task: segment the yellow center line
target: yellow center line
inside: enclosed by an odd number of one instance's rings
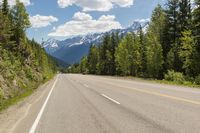
[[[175,100],[189,103],[197,105],[200,105],[200,102],[198,101],[196,101],[192,100],[179,97],[169,95],[156,92],[145,90],[134,88],[129,87],[119,86],[111,83],[107,83],[109,84],[117,87],[129,89],[144,93],[153,95],[167,98]]]

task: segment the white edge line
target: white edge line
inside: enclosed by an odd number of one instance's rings
[[[29,129],[29,133],[34,133],[38,124],[43,113],[48,101],[50,97],[57,82],[58,76],[57,76],[55,81],[46,99],[38,115],[37,116],[37,117],[34,122],[30,130]]]
[[[25,112],[24,116],[21,117],[15,124],[12,128],[12,130],[11,128],[9,133],[13,133],[13,132],[20,122],[25,118],[27,117],[25,116],[27,116],[32,105],[38,102],[42,97],[43,96],[44,96],[45,91],[43,91],[39,98],[36,100],[31,104],[27,103],[28,105],[26,113]],[[44,85],[45,87],[45,84]]]
[[[106,98],[119,105],[120,103],[117,101],[109,97],[104,94],[101,94],[102,96]]]

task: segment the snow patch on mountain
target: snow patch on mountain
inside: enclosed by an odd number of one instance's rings
[[[53,38],[48,39],[48,40],[43,42],[42,45],[47,52],[48,53],[53,56],[68,63],[73,63],[71,58],[69,62],[68,57],[65,57],[60,54],[61,53],[66,53],[66,51],[70,53],[69,54],[68,56],[71,56],[71,54],[76,54],[80,56],[76,58],[78,59],[74,59],[75,60],[77,61],[81,59],[83,55],[80,55],[80,53],[76,53],[72,52],[73,50],[81,52],[80,51],[82,47],[81,47],[83,44],[84,48],[88,47],[87,48],[89,48],[90,45],[97,45],[101,43],[102,39],[105,34],[112,34],[112,32],[118,32],[120,36],[121,34],[125,35],[130,32],[138,33],[137,32],[141,27],[144,33],[145,32],[146,34],[149,24],[149,23],[148,19],[144,19],[146,20],[134,21],[131,25],[126,28],[122,29],[114,29],[108,32],[102,33],[98,33],[90,34],[83,36],[76,36],[60,41]],[[86,48],[85,50],[86,51],[82,53],[87,53],[86,50],[87,52]],[[73,58],[76,56],[74,55],[73,55]],[[74,50],[76,49],[78,49],[80,50]]]

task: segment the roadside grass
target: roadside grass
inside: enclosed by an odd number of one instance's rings
[[[29,96],[32,95],[39,86],[47,82],[53,78],[55,76],[53,75],[49,75],[47,79],[46,77],[42,82],[33,84],[31,84],[29,88],[24,88],[25,92],[23,93],[8,99],[4,100],[0,100],[0,113],[4,110],[5,110],[11,106],[16,104]]]
[[[195,88],[200,89],[200,85],[195,84],[189,81],[184,81],[183,83],[172,81],[168,81],[164,79],[162,80],[147,78],[136,77],[130,76],[119,76],[117,75],[113,76],[109,76],[103,75],[106,77],[112,77],[120,79],[125,79],[138,81],[142,81],[152,83],[157,83],[161,84],[172,85],[186,87]],[[101,75],[97,75],[95,76],[99,76]]]
[[[200,85],[195,84],[189,81],[185,81],[182,83],[172,81],[162,80],[149,80],[156,83],[165,84],[171,85],[182,86],[194,88],[199,88],[200,90]]]
[[[0,104],[0,112],[6,109],[12,105],[14,105],[25,98],[31,95],[34,91],[33,89],[29,89],[29,90],[22,94],[18,96],[16,96],[12,98],[7,100],[3,100]]]
[[[183,83],[172,81],[168,81],[164,79],[162,80],[153,79],[147,78],[142,78],[130,76],[123,77],[121,76],[116,76],[114,77],[125,79],[135,80],[148,82],[153,83],[165,84],[170,85],[180,86],[187,87],[196,88],[200,89],[200,85],[195,84],[189,81],[184,81]]]

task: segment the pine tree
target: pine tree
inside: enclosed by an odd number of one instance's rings
[[[172,52],[171,48],[172,50],[171,38],[169,38],[169,33],[168,22],[168,18],[166,17],[165,21],[165,25],[163,31],[163,36],[162,40],[163,40],[162,46],[163,52],[163,57],[164,61],[163,68],[163,73],[166,73],[169,68],[168,67],[167,60],[168,62],[168,55],[171,50]]]
[[[12,12],[14,27],[15,27],[14,29],[15,33],[14,36],[15,34],[15,39],[18,46],[19,47],[20,47],[20,43],[21,39],[25,39],[25,31],[30,25],[29,16],[24,5],[22,5],[24,4],[18,1],[20,0],[16,0],[16,4],[13,8]]]
[[[195,61],[193,63],[193,68],[196,75],[200,74],[200,57],[199,59],[200,55],[200,0],[195,0],[195,7],[196,7],[193,12],[193,26],[194,24],[193,28],[194,38],[196,43],[195,46],[195,50],[194,55]]]
[[[116,71],[115,56],[115,50],[118,45],[118,36],[117,38],[118,35],[113,32],[111,36],[111,47],[110,51],[111,57],[111,75],[115,75]]]
[[[200,51],[200,33],[199,35],[200,31],[200,0],[195,0],[195,3],[196,7],[193,12],[193,26],[194,24],[193,28],[194,26],[193,30],[195,37],[195,38],[197,42],[197,46],[199,53]]]
[[[181,71],[182,69],[182,63],[178,53],[179,49],[180,42],[179,38],[181,34],[180,27],[180,20],[179,22],[180,14],[180,1],[178,0],[168,0],[166,13],[168,22],[167,25],[168,32],[168,36],[166,40],[172,40],[170,41],[169,42],[170,47],[169,51],[171,50],[171,52],[173,51],[174,53],[174,65],[173,63],[174,68],[173,69],[177,71]],[[170,61],[165,61],[168,62]],[[170,49],[174,49],[172,50]],[[169,69],[168,67],[167,69]]]
[[[191,28],[191,24],[192,20],[190,19],[192,19],[191,8],[191,1],[189,0],[180,0],[179,5],[179,9],[180,7],[179,12],[178,20],[179,22],[179,28],[180,36],[182,36],[181,34],[186,30],[190,30]]]
[[[9,8],[8,1],[7,0],[3,0],[2,9],[3,15],[8,16],[9,12]]]
[[[110,35],[106,34],[108,35],[105,35],[103,39],[103,43],[100,45],[99,52],[99,73],[102,75],[107,75],[111,73],[111,63],[108,61],[111,59],[110,52],[111,47],[109,46],[111,46],[110,39]]]
[[[48,79],[55,73],[55,65],[52,57],[48,56],[43,48],[37,43],[33,40],[31,41],[26,37],[25,31],[28,26],[28,14],[26,14],[25,9],[22,3],[17,2],[17,4],[14,8],[12,14],[8,5],[7,0],[4,0],[2,7],[0,4],[0,72],[5,82],[4,86],[0,85],[0,90],[2,89],[5,94],[7,98],[0,96],[0,103],[2,103],[2,98],[6,103],[8,98],[13,98],[21,96],[23,94],[31,91],[31,89],[36,89],[39,84]],[[14,44],[16,47],[15,40],[22,40],[20,43],[20,48],[18,45],[18,49],[14,49]],[[16,81],[15,85],[10,81],[15,81]],[[0,110],[3,108],[0,104]],[[15,33],[22,33],[18,34]],[[6,87],[9,86],[9,90],[8,87]]]
[[[12,28],[11,21],[10,21],[8,13],[9,13],[9,7],[7,1],[8,0],[4,0],[3,2],[3,6],[1,7],[0,18],[0,40],[2,44],[1,44],[4,48],[9,49],[11,49],[11,45],[14,43],[11,40],[12,34],[13,36],[12,32]]]
[[[145,35],[141,26],[140,27],[140,28],[138,32],[139,36],[139,41],[141,48],[140,47],[141,59],[141,68],[140,72],[144,78],[146,76],[147,64],[146,65],[147,61],[147,57],[146,53],[147,55],[146,39]]]
[[[177,42],[178,32],[178,16],[179,4],[179,0],[168,0],[166,12],[168,22],[167,25],[169,37],[171,41],[170,44],[172,46]]]

